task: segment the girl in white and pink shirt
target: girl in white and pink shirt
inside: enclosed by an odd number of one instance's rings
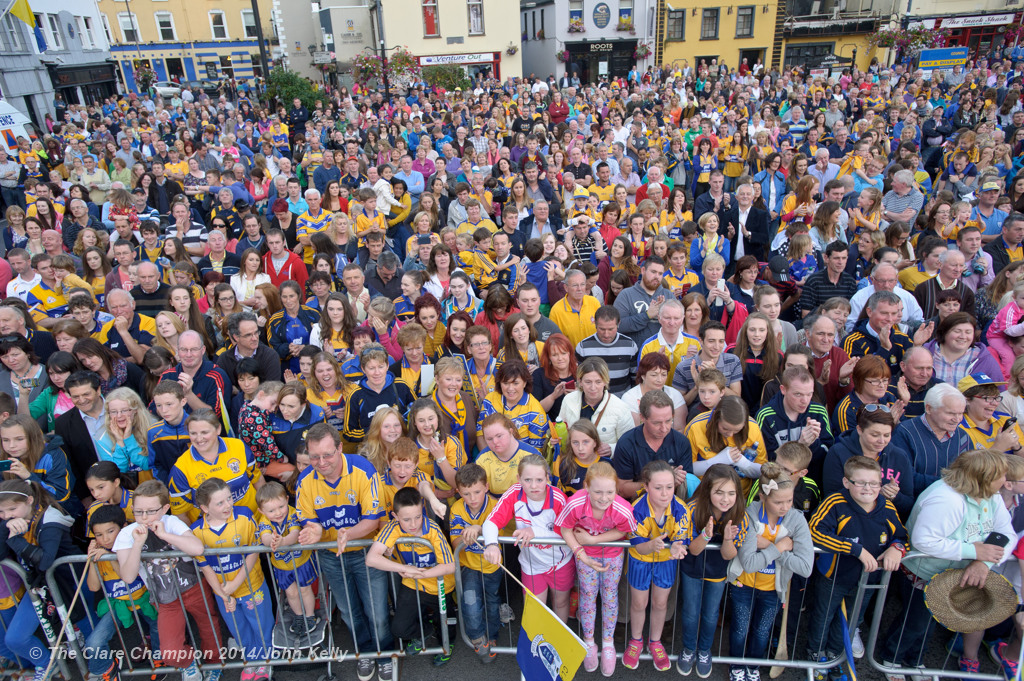
[[[1012,365],[1015,358],[1009,343],[1009,338],[1024,335],[1024,283],[1019,283],[1014,286],[1010,302],[1000,309],[986,332],[986,339],[1000,365],[1004,378],[1010,378]]]
[[[599,543],[619,541],[636,530],[637,526],[631,505],[616,493],[618,479],[613,467],[605,461],[599,461],[589,467],[585,481],[585,489],[575,493],[558,516],[555,527],[561,534],[575,557],[579,586],[578,616],[582,625],[584,642],[587,649],[584,665],[588,672],[596,671],[599,661],[595,633],[598,594],[600,591],[602,607],[602,641],[600,653],[601,674],[609,678],[614,672],[617,658],[613,640],[618,617],[618,586],[623,570],[624,549],[595,546]],[[570,431],[571,436],[576,437],[576,431]]]

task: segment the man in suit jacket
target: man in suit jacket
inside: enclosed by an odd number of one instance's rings
[[[557,212],[552,212],[549,202],[543,200],[534,202],[533,214],[521,220],[518,229],[527,241],[532,238],[538,238],[545,233],[551,232],[559,242],[563,239],[559,232],[562,228],[562,224]]]
[[[93,442],[101,437],[105,429],[105,403],[100,388],[100,377],[91,371],[76,371],[65,380],[65,388],[75,407],[58,417],[55,422],[54,432],[63,440],[63,448],[67,456],[71,470],[75,477],[74,494],[87,505],[86,501],[91,495],[85,481],[87,471],[98,459]]]
[[[769,229],[769,217],[766,211],[753,206],[754,192],[752,184],[746,183],[738,186],[735,192],[735,201],[731,201],[729,209],[724,212],[724,219],[720,216],[719,233],[729,237],[731,245],[730,262],[735,262],[737,255],[737,248],[742,239],[743,249],[742,254],[755,256],[760,261],[767,261],[766,250],[770,242]],[[731,225],[733,233],[729,234]]]

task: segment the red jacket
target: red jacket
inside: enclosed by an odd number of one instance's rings
[[[271,282],[274,286],[279,288],[284,281],[293,280],[299,284],[301,290],[305,291],[305,285],[308,278],[308,273],[303,259],[293,252],[289,251],[288,258],[278,274],[273,264],[271,253],[268,251],[263,258],[263,268],[270,278]]]

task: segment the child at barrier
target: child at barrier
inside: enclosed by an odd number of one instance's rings
[[[419,460],[419,449],[413,441],[403,435],[392,445],[388,453],[388,469],[375,475],[374,480],[378,493],[379,507],[387,519],[391,519],[393,499],[398,490],[407,487],[416,488],[435,514],[441,519],[446,515],[447,506],[434,495],[432,481],[417,467]]]
[[[560,489],[567,495],[572,495],[584,488],[584,483],[589,467],[599,461],[610,462],[607,457],[600,457],[597,452],[602,443],[597,429],[589,419],[579,419],[568,428],[569,451],[563,451],[553,463],[553,478]]]
[[[599,663],[599,650],[595,640],[595,627],[598,594],[601,594],[602,630],[600,665],[602,674],[607,678],[613,675],[617,658],[613,640],[618,617],[618,585],[622,574],[624,549],[595,546],[600,543],[619,541],[638,529],[631,505],[616,493],[618,478],[609,462],[600,461],[590,466],[585,479],[585,489],[572,497],[564,507],[556,520],[555,529],[559,531],[576,560],[576,569],[580,596],[578,612],[587,653],[583,664],[587,672],[597,671]]]
[[[462,583],[462,595],[460,610],[465,631],[482,662],[489,663],[497,656],[492,650],[501,626],[500,615],[500,590],[502,579],[498,565],[482,560],[483,546],[476,541],[481,535],[482,525],[493,510],[497,502],[488,492],[487,472],[477,464],[471,463],[461,467],[455,477],[456,488],[460,497],[452,507],[450,519],[450,537],[456,546],[465,546],[460,561],[460,571]]]
[[[517,527],[512,536],[521,548],[519,557],[523,584],[540,602],[545,602],[550,591],[552,596],[552,609],[563,621],[567,621],[569,610],[569,594],[576,581],[571,552],[563,546],[541,544],[544,538],[559,538],[554,528],[555,521],[566,503],[566,497],[560,490],[549,484],[550,472],[546,459],[537,454],[529,454],[518,463],[518,481],[503,494],[483,526],[482,533],[485,545],[484,557],[489,563],[500,564],[501,554],[498,544],[498,532],[514,519]]]
[[[148,591],[142,579],[138,576],[129,583],[122,580],[117,561],[101,560],[104,556],[113,555],[113,546],[118,535],[128,522],[124,510],[117,504],[103,504],[90,509],[88,525],[90,535],[96,537],[89,543],[88,554],[90,561],[87,583],[90,591],[103,593],[96,607],[97,620],[87,641],[85,655],[92,678],[113,681],[118,678],[119,664],[110,651],[109,643],[119,627],[124,631],[133,627],[136,613],[149,635],[149,651],[158,651],[151,658],[156,666],[160,665],[158,652],[160,645],[156,610],[149,599]]]
[[[258,553],[245,554],[220,554],[201,557],[196,561],[214,594],[222,617],[232,635],[243,650],[247,666],[241,672],[241,681],[255,681],[270,679],[269,667],[265,665],[272,642],[273,628],[275,622],[270,602],[264,590],[265,581]],[[209,478],[200,485],[195,494],[196,503],[204,515],[192,525],[192,531],[206,548],[214,549],[236,547],[248,547],[257,543],[256,523],[249,508],[233,506],[231,487],[221,478]]]
[[[261,517],[257,530],[259,541],[274,550],[269,559],[278,587],[284,589],[289,606],[294,616],[289,630],[295,637],[305,638],[321,621],[315,614],[316,604],[313,586],[319,575],[316,562],[309,551],[280,550],[297,543],[302,524],[296,509],[290,505],[287,490],[279,483],[271,481],[257,491],[256,500]]]
[[[134,515],[132,509],[132,502],[133,492],[130,488],[130,480],[118,469],[117,465],[110,461],[101,461],[92,465],[86,472],[86,484],[94,500],[87,510],[87,516],[86,523],[89,528],[89,536],[92,536],[91,521],[94,514],[99,508],[108,505],[118,506],[124,514],[128,522],[134,522]]]
[[[179,458],[187,451],[191,444],[185,422],[189,415],[184,389],[178,381],[160,381],[153,390],[152,408],[161,420],[151,426],[147,434],[147,444],[150,468],[156,478],[169,485],[171,470]]]
[[[739,548],[745,540],[749,525],[741,497],[741,481],[733,465],[715,463],[706,470],[692,500],[686,505],[691,521],[688,534],[689,546],[687,554],[681,561],[681,586],[679,590],[682,649],[678,657],[676,667],[680,674],[689,675],[695,666],[698,677],[707,678],[712,670],[711,648],[726,583],[728,562],[736,557]],[[706,551],[707,545],[713,543],[721,544],[721,549]]]
[[[9,567],[0,565],[0,626],[4,632],[8,630],[19,605],[26,594],[25,587],[19,575]],[[1,635],[0,637],[0,675],[16,677],[24,668],[27,661],[19,659],[6,645]]]
[[[850,630],[855,629],[868,605],[870,592],[866,594],[861,613],[852,614],[853,598],[861,572],[860,567],[874,573],[880,568],[890,571],[897,570],[906,551],[907,533],[892,502],[880,497],[882,478],[881,468],[877,461],[863,456],[852,456],[844,464],[843,490],[827,497],[812,518],[809,527],[814,544],[828,553],[820,554],[816,561],[816,573],[811,583],[807,660],[824,662],[834,659],[844,647],[839,610],[845,598]],[[815,677],[823,681],[827,673],[820,670]],[[836,667],[829,675],[837,677],[842,672]],[[874,574],[870,580],[877,583],[878,577]]]
[[[759,499],[747,507],[748,532],[746,540],[740,545],[738,556],[729,563],[730,593],[732,612],[729,632],[730,656],[761,659],[766,657],[776,615],[780,605],[785,605],[791,577],[795,575],[806,577],[811,573],[813,558],[813,545],[807,523],[802,514],[793,504],[795,484],[786,469],[777,462],[762,464],[759,482]],[[759,667],[731,665],[729,681],[760,681]]]
[[[451,594],[454,587],[454,560],[450,545],[436,522],[425,517],[423,509],[423,497],[415,488],[401,488],[394,496],[394,519],[384,526],[375,539],[366,556],[366,565],[382,571],[398,573],[403,579],[398,591],[391,626],[392,635],[406,641],[405,655],[417,655],[426,645],[420,623],[432,620],[438,641],[442,641],[442,627],[447,627],[447,611],[451,604]],[[433,658],[434,667],[450,662],[452,649],[436,654]],[[431,544],[431,549],[416,543],[402,542],[408,538],[423,538]],[[446,604],[442,611],[439,601],[439,578],[443,578],[443,596]],[[384,556],[385,552],[389,553],[394,559]]]
[[[411,406],[408,418],[408,434],[418,446],[419,459],[418,464],[419,470],[432,479],[436,495],[440,499],[454,501],[453,489],[458,469],[467,462],[467,456],[460,438],[445,434],[441,431],[442,417],[440,406],[430,398],[420,398]]]
[[[53,496],[36,481],[8,480],[0,484],[0,560],[13,557],[28,574],[29,583],[41,582],[45,573],[58,557],[82,554],[72,543],[70,531],[75,519],[66,514]],[[34,681],[48,681],[57,665],[47,673],[52,653],[36,636],[40,622],[31,598],[23,597],[9,622],[4,637],[5,646],[18,657],[35,667]],[[70,605],[76,591],[78,577],[70,565],[64,565],[56,570],[56,579],[66,606]],[[91,634],[91,625],[86,613],[92,600],[80,597],[70,614],[73,621],[84,636]]]
[[[630,636],[623,657],[623,665],[636,670],[643,647],[643,633],[648,602],[651,608],[651,617],[648,646],[657,671],[667,671],[672,665],[661,640],[667,613],[670,591],[676,580],[677,561],[686,556],[690,523],[689,511],[683,501],[675,495],[675,476],[673,467],[663,460],[654,460],[645,466],[640,474],[644,492],[633,504],[633,515],[637,527],[630,539],[627,575],[630,591]]]
[[[203,554],[204,546],[183,521],[170,514],[170,494],[165,484],[156,479],[142,482],[136,489],[133,499],[133,510],[137,520],[120,530],[113,546],[122,580],[127,584],[141,576],[156,602],[161,661],[182,671],[182,681],[219,681],[222,670],[212,669],[205,678],[198,665],[192,643],[186,644],[189,614],[195,619],[203,661],[219,664],[222,660],[216,626],[210,618],[215,609],[212,597],[202,586],[192,558]],[[142,552],[158,553],[180,551],[191,557],[182,558],[172,557],[141,560]]]

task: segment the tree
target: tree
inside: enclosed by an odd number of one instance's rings
[[[293,99],[299,98],[307,109],[313,110],[318,94],[309,81],[293,71],[288,71],[282,68],[273,68],[270,73],[267,85],[267,94],[289,108]]]
[[[464,68],[458,65],[450,64],[445,65],[439,65],[427,66],[422,69],[423,80],[429,85],[433,87],[440,87],[448,91],[452,91],[457,87],[467,89],[471,84]]]

